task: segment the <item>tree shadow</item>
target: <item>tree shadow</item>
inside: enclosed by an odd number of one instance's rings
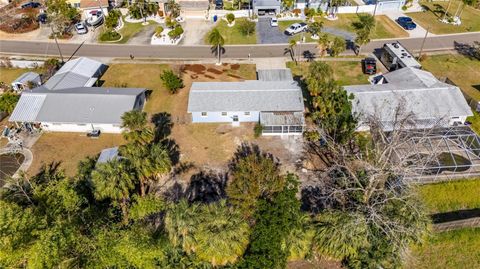
[[[310,51],[311,50],[306,50],[304,51],[303,52],[303,56],[305,60],[306,58],[307,62],[312,62],[316,58],[316,54],[315,53]]]
[[[316,214],[324,210],[327,206],[327,201],[325,197],[324,189],[319,186],[307,186],[301,190],[301,209],[304,211]]]
[[[168,152],[173,165],[178,164],[180,159],[180,152],[178,144],[176,143],[174,139],[168,138],[170,136],[173,125],[170,114],[166,112],[163,112],[152,115],[151,121],[155,126],[155,132],[154,143],[160,143],[166,148]]]
[[[454,48],[458,53],[467,57],[470,59],[476,59],[480,60],[480,42],[475,40],[474,45],[473,45],[465,43],[461,43],[456,41],[454,41]]]
[[[280,162],[278,158],[274,157],[271,153],[264,152],[260,149],[258,145],[251,143],[253,144],[243,142],[240,146],[238,146],[236,151],[233,156],[228,165],[230,171],[235,171],[240,161],[245,158],[252,155],[257,157],[260,158],[268,158],[272,160],[278,168],[280,166]]]
[[[185,198],[191,203],[197,202],[206,203],[210,203],[218,201],[226,197],[226,191],[227,181],[228,177],[226,173],[218,173],[211,171],[200,171],[199,173],[195,174],[191,177],[190,183],[185,192]]]
[[[171,187],[166,190],[163,194],[166,200],[174,202],[177,202],[181,200],[184,196],[184,192],[183,188],[181,184],[177,182],[175,182]]]
[[[438,4],[434,4],[434,8],[436,8],[432,11],[433,10],[429,10],[431,11],[436,15],[434,16],[440,17],[444,16],[446,11],[443,6],[442,6]]]
[[[225,50],[226,51],[224,47],[220,47],[220,50],[218,46],[212,46],[211,49],[211,53],[213,54],[217,57],[218,57],[220,52],[220,56],[221,55],[225,54]]]

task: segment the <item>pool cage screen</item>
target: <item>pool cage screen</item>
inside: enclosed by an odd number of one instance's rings
[[[405,177],[421,183],[424,183],[477,176],[480,176],[480,140],[477,134],[467,126],[462,126],[458,127],[445,128],[430,130],[408,130],[401,132],[405,137],[405,142],[395,149],[395,158],[408,166],[405,170]]]

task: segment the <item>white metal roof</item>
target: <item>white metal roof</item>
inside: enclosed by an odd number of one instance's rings
[[[118,147],[113,147],[111,148],[107,148],[102,150],[97,160],[96,164],[105,163],[113,160],[118,157]]]
[[[12,82],[13,83],[19,83],[24,84],[28,82],[29,81],[35,81],[35,80],[40,78],[40,76],[38,73],[34,72],[26,72],[24,73]]]
[[[10,116],[9,121],[16,122],[31,122],[35,121],[40,110],[41,109],[46,97],[45,94],[23,94],[19,100],[16,105],[14,110]]]
[[[252,81],[234,82],[193,82],[190,92],[188,106],[188,112],[202,112],[225,111],[304,111],[303,95],[300,88],[295,81]]]
[[[102,63],[85,57],[81,57],[67,62],[43,85],[47,88],[51,90],[56,90],[70,88],[85,87],[89,87],[93,85],[97,80],[104,66]]]

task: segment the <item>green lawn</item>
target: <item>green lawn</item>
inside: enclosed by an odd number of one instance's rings
[[[418,24],[425,28],[430,28],[430,31],[435,34],[443,34],[463,32],[467,32],[480,31],[480,10],[467,6],[466,6],[461,15],[462,24],[457,26],[440,22],[439,19],[442,18],[445,11],[448,5],[447,1],[443,2],[423,2],[421,3],[427,10],[423,12],[413,13],[408,13],[408,16],[412,17]],[[449,14],[454,15],[458,8],[460,1],[452,1],[449,11]]]
[[[426,206],[431,214],[436,213],[441,213],[465,209],[469,209],[480,208],[480,179],[476,179],[474,180],[466,180],[456,181],[434,184],[421,185],[419,188],[420,195]]]
[[[246,20],[246,18],[237,18],[236,21],[235,25],[232,27],[228,27],[227,23],[224,19],[219,20],[216,24],[216,26],[225,40],[225,44],[255,44],[257,43],[256,32],[252,33],[248,36],[244,36],[240,31],[238,26],[238,22],[242,20]],[[208,44],[208,32],[205,38],[205,43]]]
[[[466,228],[464,229],[438,233],[431,236],[423,246],[415,248],[414,247],[411,259],[404,268],[428,269],[432,268],[439,269],[453,269],[480,268],[480,228]]]
[[[401,37],[408,37],[408,33],[399,26],[394,22],[384,15],[379,15],[375,17],[377,23],[375,28],[371,35],[371,39],[379,39]],[[332,21],[324,19],[324,26],[329,27],[333,27],[347,31],[353,33],[356,31],[352,24],[353,22],[358,21],[358,16],[355,14],[339,14],[337,20]]]
[[[108,43],[113,43],[124,44],[133,36],[137,33],[141,31],[145,26],[140,23],[132,23],[126,22],[124,19],[124,24],[123,28],[119,30],[119,32],[122,36],[122,40],[115,42],[110,42]],[[149,24],[155,24],[157,23],[149,21]]]
[[[324,61],[332,67],[334,74],[334,78],[342,85],[347,85],[368,84],[368,75],[363,74],[360,60],[356,61]],[[308,73],[309,62],[299,62],[297,66],[294,62],[288,62],[286,66],[291,69],[294,76],[303,76]]]
[[[456,54],[449,54],[445,55],[438,55],[428,56],[427,59],[421,62],[423,68],[438,77],[447,77],[460,87],[464,93],[476,101],[480,101],[480,61]]]
[[[5,82],[3,83],[9,84],[12,82],[21,75],[26,72],[31,72],[29,71],[40,73],[43,71],[40,68],[36,69],[13,68],[2,68],[4,67],[0,68],[0,82]]]

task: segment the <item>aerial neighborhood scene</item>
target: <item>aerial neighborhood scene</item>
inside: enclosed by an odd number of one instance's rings
[[[461,269],[480,268],[480,1],[474,0],[0,0],[0,268],[98,268],[245,269],[346,269],[350,268]]]

